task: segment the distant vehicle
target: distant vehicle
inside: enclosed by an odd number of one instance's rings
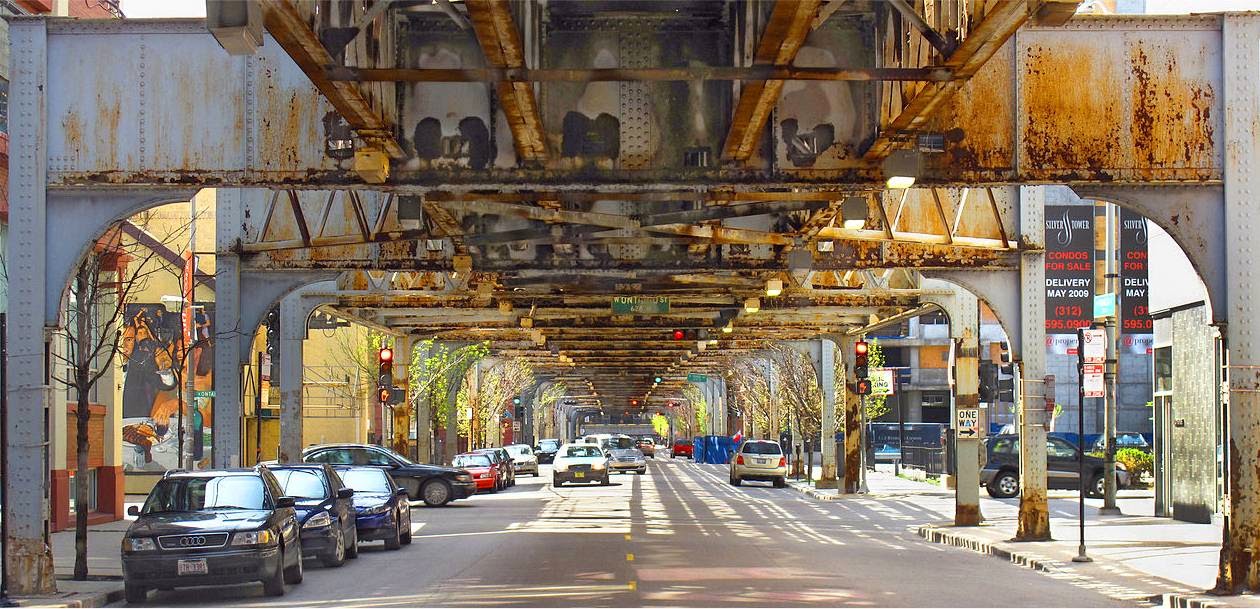
[[[1135,432],[1117,432],[1116,437],[1116,449],[1133,448],[1149,453],[1153,451],[1152,447],[1145,437],[1139,433]],[[1095,441],[1093,445],[1093,451],[1105,451],[1105,436],[1099,436]]]
[[[613,437],[609,442],[609,447],[605,454],[609,457],[608,466],[610,471],[626,473],[631,472],[641,475],[645,474],[647,469],[646,461],[643,454],[628,437]]]
[[[453,466],[468,471],[473,478],[478,491],[486,490],[492,493],[497,493],[501,488],[500,484],[499,465],[491,459],[491,456],[483,453],[464,453],[455,456],[453,460]]]
[[[671,450],[671,457],[675,458],[682,457],[693,457],[693,444],[691,440],[684,439],[675,440]]]
[[[1047,437],[1047,476],[1048,488],[1074,490],[1080,488],[1080,478],[1082,474],[1087,475],[1087,495],[1094,497],[1102,497],[1104,485],[1103,469],[1104,460],[1086,454],[1083,469],[1079,469],[1079,450],[1069,442],[1060,438]],[[1019,495],[1019,437],[1015,435],[1000,435],[987,438],[987,462],[981,472],[981,483],[990,495],[996,498],[1007,498]],[[1122,464],[1116,463],[1118,489],[1128,485],[1129,475]]]
[[[325,565],[331,567],[341,567],[347,558],[358,557],[358,541],[353,500],[354,490],[346,486],[331,466],[326,464],[302,464],[298,465],[277,465],[269,468],[281,485],[284,495],[295,498],[295,510],[301,529],[303,555],[317,558]]]
[[[566,444],[560,447],[553,465],[553,486],[559,487],[568,482],[598,482],[604,485],[610,484],[608,465],[608,458],[598,445],[583,443],[581,444]]]
[[[309,463],[325,463],[335,466],[370,466],[385,469],[399,485],[407,489],[411,500],[423,500],[428,506],[441,506],[451,501],[468,497],[476,493],[476,486],[470,474],[461,470],[433,465],[414,463],[405,457],[391,450],[379,446],[360,444],[327,444],[307,447],[302,453],[302,460]]]
[[[515,468],[512,457],[505,449],[499,447],[478,449],[471,451],[477,453],[490,454],[495,461],[499,464],[500,473],[504,479],[500,489],[505,489],[515,485]]]
[[[731,461],[729,467],[730,484],[740,486],[743,481],[770,481],[776,489],[786,487],[787,465],[786,458],[777,442],[766,440],[748,440],[743,442]]]
[[[655,441],[649,437],[644,437],[636,441],[636,446],[645,457],[655,457]]]
[[[355,489],[354,498],[357,534],[360,540],[383,540],[387,550],[396,550],[412,541],[410,504],[407,500],[407,490],[397,484],[389,474],[379,468],[367,466],[336,468],[345,483]]]
[[[535,447],[534,451],[539,463],[551,464],[554,459],[555,455],[562,443],[559,439],[542,439]]]
[[[281,485],[266,467],[169,473],[154,486],[142,508],[130,507],[127,514],[139,517],[129,526],[121,542],[125,600],[132,605],[146,602],[149,589],[262,582],[267,596],[283,596],[286,584],[297,584],[303,580],[302,548],[294,498],[283,495]]]
[[[530,473],[535,477],[539,477],[538,460],[530,446],[526,444],[513,444],[505,447],[513,461],[514,473],[518,474],[523,473]]]

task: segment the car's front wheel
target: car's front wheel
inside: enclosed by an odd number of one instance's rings
[[[147,602],[148,589],[143,586],[128,584],[124,584],[124,593],[125,599],[128,604],[141,604]]]
[[[396,515],[395,522],[395,526],[385,539],[385,548],[388,550],[397,550],[401,548],[401,529],[402,525],[400,515]]]
[[[347,546],[346,554],[347,558],[353,559],[358,557],[359,553],[357,533],[357,527],[353,526],[350,529],[351,541]]]
[[[410,545],[412,542],[412,534],[411,530],[412,528],[411,524],[412,524],[410,513],[409,512],[405,524],[400,524],[402,531],[400,536],[400,540],[403,545]]]
[[[440,506],[444,505],[450,501],[451,494],[451,490],[448,484],[440,480],[434,480],[425,484],[422,489],[422,498],[426,505],[431,506]]]
[[[274,573],[269,577],[263,581],[264,593],[268,596],[283,596],[285,592],[285,570],[284,566],[285,560],[285,553],[282,546]]]
[[[341,567],[345,562],[347,552],[344,531],[339,527],[334,530],[333,546],[325,555],[321,557],[321,562],[328,567]]]
[[[284,583],[293,585],[301,583],[304,578],[303,560],[300,547],[296,548],[296,561],[293,567],[284,570],[284,575],[283,577]]]
[[[1094,498],[1102,498],[1105,494],[1105,487],[1104,476],[1100,473],[1095,473],[1090,479],[1087,489],[1087,494]]]
[[[994,498],[1008,498],[1015,497],[1019,492],[1019,483],[1018,476],[1012,471],[1007,470],[998,473],[986,487],[987,492]]]

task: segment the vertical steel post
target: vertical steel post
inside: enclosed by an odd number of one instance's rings
[[[5,313],[0,313],[0,448],[7,446],[7,413],[8,409],[7,388],[7,318]],[[8,504],[5,500],[5,484],[0,484],[0,607],[13,607],[17,605],[8,597],[8,572],[6,567],[7,561],[7,532],[9,516],[6,512]],[[7,459],[0,459],[0,481],[7,480]]]
[[[303,314],[301,289],[283,297],[280,306],[280,362],[279,379],[281,398],[280,427],[280,453],[277,460],[281,463],[301,462],[303,422],[302,404],[303,400],[303,344],[306,333],[307,316]]]
[[[1104,379],[1106,395],[1104,409],[1104,426],[1105,448],[1104,471],[1104,504],[1099,513],[1119,515],[1120,511],[1116,504],[1116,430],[1118,407],[1117,382],[1118,362],[1120,351],[1120,335],[1117,329],[1119,310],[1118,277],[1116,259],[1118,247],[1117,241],[1118,209],[1116,205],[1108,203],[1106,207],[1105,270],[1106,291],[1113,299],[1116,313],[1105,319],[1107,357],[1104,372]]]
[[[243,192],[238,189],[218,189],[216,193],[215,224],[215,304],[214,337],[214,380],[215,396],[212,402],[212,462],[216,468],[236,467],[242,464],[242,420],[243,416],[242,359],[243,343],[247,345],[252,341],[256,327],[238,327],[241,316],[241,287],[240,260],[233,250],[241,232]],[[261,398],[261,382],[256,389],[257,398]],[[256,407],[255,414],[256,419],[261,411]],[[247,337],[240,337],[241,332],[248,333]]]
[[[814,361],[822,400],[822,417],[820,429],[821,475],[817,483],[817,488],[837,488],[839,484],[837,472],[837,454],[835,437],[837,424],[835,397],[835,354],[837,345],[831,339],[821,338],[815,341]]]
[[[1216,590],[1233,594],[1243,589],[1260,593],[1260,401],[1260,282],[1260,268],[1254,263],[1260,251],[1260,212],[1255,203],[1260,187],[1260,78],[1256,78],[1260,62],[1260,19],[1252,15],[1224,15],[1222,23],[1223,98],[1231,101],[1224,107],[1224,187],[1226,274],[1230,281],[1227,293],[1227,342],[1229,349],[1229,378],[1228,445],[1223,448],[1228,475],[1223,537]]]
[[[1046,399],[1044,381],[1046,370],[1045,341],[1044,186],[1020,186],[1019,191],[1020,234],[1023,245],[1020,262],[1021,289],[1020,294],[1020,314],[1021,352],[1017,354],[1021,376],[1018,395],[1019,407],[1020,456],[1019,460],[1021,492],[1016,541],[1044,541],[1050,539],[1047,487]]]
[[[48,508],[46,490],[48,459],[45,448],[48,404],[47,337],[45,324],[47,269],[47,104],[47,22],[42,20],[12,22],[9,27],[11,55],[9,118],[11,153],[9,169],[10,239],[7,244],[9,317],[14,322],[8,330],[8,403],[21,406],[8,412],[3,460],[6,464],[4,516],[7,541],[4,565],[12,592],[21,595],[50,595],[56,592],[52,557],[47,535]]]

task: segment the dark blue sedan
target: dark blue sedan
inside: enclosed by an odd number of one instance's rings
[[[353,499],[356,516],[356,527],[359,540],[383,540],[387,549],[394,550],[411,543],[411,513],[407,490],[399,486],[386,471],[375,467],[347,467],[335,469],[344,484],[354,490]]]
[[[293,464],[289,465],[276,465],[269,468],[280,483],[286,496],[295,498],[295,512],[301,525],[301,541],[304,554],[319,558],[326,566],[339,567],[349,558],[355,558],[358,554],[358,543],[356,515],[352,499],[354,491],[345,484],[331,466],[324,464]]]

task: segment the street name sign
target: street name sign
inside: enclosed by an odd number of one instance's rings
[[[956,412],[956,429],[959,438],[974,438],[978,437],[979,414],[979,408],[960,408]]]
[[[689,373],[687,377],[687,381],[693,383],[702,383],[707,382],[707,376],[703,374],[693,373]]]
[[[1095,295],[1093,299],[1094,311],[1094,318],[1097,319],[1115,316],[1116,306],[1116,300],[1114,294],[1108,293],[1107,294]]]
[[[668,297],[653,297],[617,296],[612,299],[611,306],[612,313],[624,315],[638,314],[643,315],[666,314],[670,312],[670,302]]]

